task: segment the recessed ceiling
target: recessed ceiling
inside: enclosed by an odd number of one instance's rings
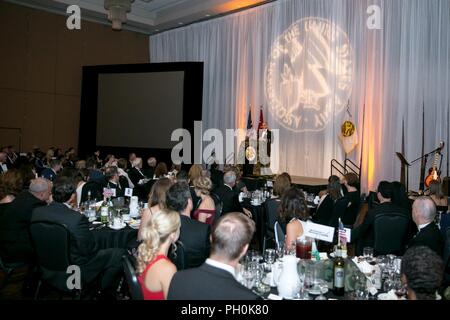
[[[123,25],[123,29],[144,33],[150,35],[196,22],[209,19],[266,3],[271,2],[276,0],[165,0],[134,0],[131,7],[131,11],[127,15],[127,22]],[[85,20],[111,25],[107,18],[107,11],[104,7],[104,0],[5,0],[8,2],[65,15],[67,15],[66,8],[70,5],[78,5],[81,9],[81,18]]]

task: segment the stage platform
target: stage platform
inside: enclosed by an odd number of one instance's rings
[[[317,194],[322,190],[327,189],[328,180],[326,179],[313,177],[291,176],[292,182],[293,184],[307,192]],[[268,180],[273,181],[276,176],[248,176],[242,178],[247,187],[249,191],[254,191],[254,190],[262,188]]]

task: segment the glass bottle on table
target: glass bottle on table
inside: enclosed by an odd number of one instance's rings
[[[107,201],[106,197],[105,197],[100,209],[101,215],[101,223],[106,224],[108,223],[109,217],[109,213],[110,209],[108,205],[108,201]]]
[[[336,256],[334,260],[333,275],[334,273],[333,292],[336,296],[343,296],[345,292],[345,261],[343,257],[342,256],[342,250],[338,249],[335,254]]]

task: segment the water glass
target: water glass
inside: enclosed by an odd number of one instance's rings
[[[268,264],[272,265],[274,263],[276,255],[276,253],[274,249],[266,249],[264,255],[264,259]]]

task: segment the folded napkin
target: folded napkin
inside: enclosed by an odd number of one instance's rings
[[[374,266],[370,264],[366,261],[361,261],[360,263],[356,257],[353,260],[358,267],[361,272],[367,275],[371,275],[372,274],[374,270]]]

